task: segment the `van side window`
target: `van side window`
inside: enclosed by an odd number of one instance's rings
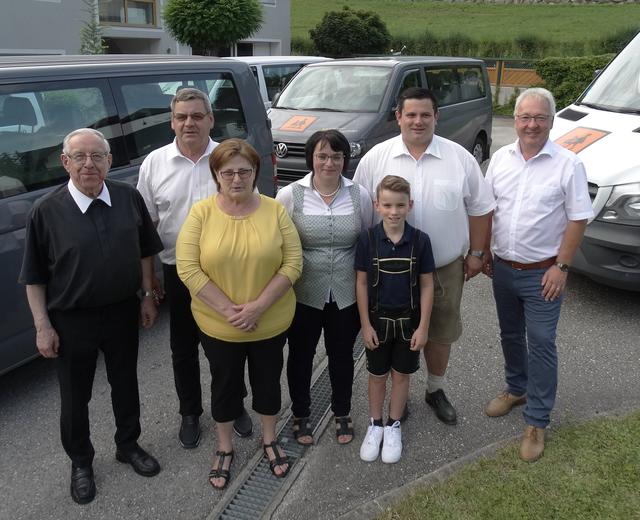
[[[420,72],[418,70],[407,73],[403,79],[402,85],[399,92],[400,94],[404,90],[411,87],[421,87]]]
[[[288,64],[286,65],[263,65],[262,68],[269,101],[272,101],[273,97],[284,88],[284,87],[295,74],[303,65],[301,64]]]
[[[427,78],[428,88],[435,94],[439,107],[441,107],[460,102],[461,98],[459,77],[455,68],[426,68],[425,73]]]
[[[481,68],[477,67],[460,67],[458,70],[458,74],[461,80],[461,97],[463,101],[466,101],[485,97],[486,95],[485,85]]]
[[[121,121],[129,161],[133,164],[139,164],[152,151],[171,142],[175,136],[170,124],[171,116],[170,102],[177,91],[185,87],[196,88],[208,94],[213,106],[215,123],[210,136],[217,141],[232,137],[247,137],[247,126],[237,90],[230,73],[222,73],[161,76],[138,78],[119,78],[111,80]]]
[[[69,132],[82,127],[91,127],[102,131],[110,141],[115,136],[109,125],[109,115],[113,116],[115,110],[109,96],[104,94],[106,84],[95,83],[80,87],[75,80],[72,88],[66,83],[43,83],[30,85],[28,90],[6,86],[0,87],[0,198],[36,190],[63,182],[68,176],[61,163],[62,141]]]

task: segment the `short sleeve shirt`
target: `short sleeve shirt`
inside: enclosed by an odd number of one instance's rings
[[[435,264],[429,236],[425,233],[405,223],[404,233],[400,241],[396,245],[388,238],[381,222],[371,229],[373,237],[376,242],[378,259],[403,259],[410,258],[413,240],[413,233],[419,233],[418,245],[416,254],[417,264],[417,273],[422,274],[435,272]],[[381,271],[379,282],[379,303],[382,308],[393,309],[405,308],[409,306],[411,297],[410,280],[410,273],[386,275]],[[363,231],[360,235],[357,243],[355,260],[354,264],[355,270],[367,272],[369,281],[374,274],[369,236],[369,231]]]
[[[95,200],[83,214],[69,192],[67,185],[63,185],[36,202],[29,216],[26,228],[25,251],[19,282],[28,285],[45,285],[48,310],[64,310],[90,308],[119,303],[135,296],[142,283],[141,259],[155,254],[162,250],[162,244],[140,194],[131,186],[122,182],[106,180],[111,201],[111,208],[101,200]]]

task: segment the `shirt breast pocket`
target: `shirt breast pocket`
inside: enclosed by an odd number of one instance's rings
[[[562,193],[560,186],[538,185],[532,185],[529,189],[529,207],[532,209],[553,209],[561,198]]]
[[[441,179],[435,179],[433,183],[433,204],[435,209],[443,211],[454,211],[458,208],[460,197],[460,189],[457,182],[451,180]]]

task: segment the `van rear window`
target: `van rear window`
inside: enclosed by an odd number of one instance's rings
[[[60,161],[63,139],[69,132],[82,127],[93,127],[103,132],[109,140],[115,137],[108,117],[114,115],[115,109],[109,95],[105,93],[106,82],[91,82],[84,85],[74,82],[72,88],[69,83],[55,83],[41,83],[18,87],[9,85],[0,86],[0,198],[36,190],[63,182],[68,176]]]

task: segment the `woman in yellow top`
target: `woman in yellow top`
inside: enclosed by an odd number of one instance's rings
[[[200,330],[203,349],[209,363],[212,376],[212,415],[217,425],[218,445],[209,480],[214,489],[224,489],[228,483],[233,459],[232,423],[243,412],[244,364],[248,360],[253,409],[262,416],[263,449],[275,477],[284,477],[289,471],[287,456],[277,444],[275,431],[276,421],[281,404],[280,377],[283,365],[283,350],[287,331],[295,310],[295,298],[292,286],[301,274],[302,264],[301,244],[296,229],[283,206],[271,198],[257,194],[255,188],[260,162],[259,156],[251,145],[241,139],[230,139],[215,147],[208,161],[219,193],[193,206],[180,232],[176,252],[178,274],[191,293],[193,315]]]

